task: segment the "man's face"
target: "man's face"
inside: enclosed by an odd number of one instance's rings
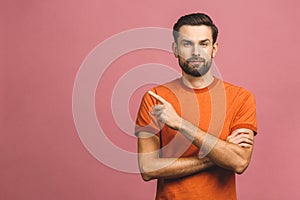
[[[178,57],[179,64],[181,68],[185,73],[195,77],[199,77],[204,75],[208,72],[211,67],[212,59],[215,55],[217,50],[217,43],[213,44],[212,31],[210,27],[203,25],[197,26],[183,25],[179,30],[179,34],[177,42],[173,44],[173,51],[177,58]]]

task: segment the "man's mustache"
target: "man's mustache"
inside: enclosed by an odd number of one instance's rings
[[[193,57],[186,60],[189,62],[205,62],[205,59],[201,57]]]

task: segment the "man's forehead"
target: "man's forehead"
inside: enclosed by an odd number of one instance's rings
[[[211,27],[204,25],[197,26],[187,25],[183,25],[179,30],[179,37],[178,39],[182,40],[199,41],[208,40],[212,41],[212,31]]]

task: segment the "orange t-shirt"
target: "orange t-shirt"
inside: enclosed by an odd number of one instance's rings
[[[204,131],[205,131],[225,141],[232,131],[239,128],[247,128],[257,132],[256,111],[255,99],[251,93],[244,89],[222,81],[216,78],[207,88],[199,89],[192,89],[185,86],[181,79],[177,79],[163,85],[155,87],[151,90],[162,97],[170,103],[181,117],[190,122]],[[184,200],[201,199],[208,200],[212,199],[221,200],[232,200],[236,199],[236,195],[235,172],[216,166],[192,175],[175,179],[158,179],[156,199],[177,199]],[[173,158],[194,156],[198,156],[200,150],[188,140],[179,132],[157,121],[158,120],[149,113],[155,104],[160,104],[146,92],[141,103],[136,122],[135,132],[147,132],[155,134],[160,138],[161,147],[160,152],[160,157],[167,158]]]

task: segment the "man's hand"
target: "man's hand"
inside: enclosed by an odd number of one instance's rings
[[[232,143],[239,145],[240,147],[249,148],[253,145],[253,139],[250,134],[251,132],[252,134],[252,130],[244,128],[241,128],[234,131],[227,137],[226,141]]]
[[[156,105],[154,106],[152,111],[151,112],[152,115],[156,116],[159,121],[166,124],[167,125],[172,128],[178,130],[180,126],[182,120],[181,118],[176,112],[172,105],[167,101],[160,96],[156,94],[151,91],[148,91],[149,94],[161,103],[160,105]]]

